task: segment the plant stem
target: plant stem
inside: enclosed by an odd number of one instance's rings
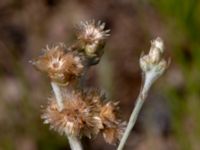
[[[144,86],[142,87],[137,99],[136,102],[135,106],[129,119],[129,121],[127,127],[125,131],[118,147],[117,150],[122,150],[124,147],[130,133],[135,124],[138,117],[138,115],[148,94],[148,92],[154,80],[153,81],[151,77],[150,79],[148,75],[145,75],[145,77]]]
[[[54,82],[51,82],[51,85],[56,98],[57,106],[58,104],[59,111],[62,111],[64,107],[63,102],[62,94],[60,88],[58,84]],[[80,140],[76,137],[68,135],[67,136],[68,140],[71,148],[71,150],[83,150]]]
[[[76,137],[72,136],[68,136],[68,140],[71,148],[73,150],[83,150],[80,140]]]
[[[61,94],[60,87],[56,84],[58,83],[52,82],[51,81],[51,85],[56,98],[57,104],[60,112],[61,111],[62,111],[64,107],[63,105],[62,92]]]

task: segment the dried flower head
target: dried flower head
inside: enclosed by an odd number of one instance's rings
[[[93,21],[81,22],[77,30],[77,41],[70,47],[66,48],[64,44],[59,44],[51,48],[47,47],[44,51],[43,55],[32,61],[33,65],[39,70],[47,74],[51,80],[51,84],[55,97],[50,98],[47,105],[44,109],[41,117],[44,121],[45,124],[49,124],[51,129],[53,129],[61,134],[65,134],[69,137],[69,142],[73,149],[81,149],[81,145],[79,142],[78,138],[85,136],[90,138],[94,137],[100,133],[102,134],[106,142],[112,144],[116,144],[121,137],[124,130],[125,125],[119,117],[118,108],[119,110],[118,103],[109,101],[107,101],[105,95],[100,92],[102,91],[91,89],[89,90],[81,89],[79,77],[81,77],[90,66],[98,63],[103,53],[103,49],[105,44],[105,40],[109,35],[110,30],[105,30],[105,23],[97,22]],[[70,85],[61,87],[61,85],[66,85],[70,83]]]
[[[34,62],[33,60],[33,65],[39,70],[43,72],[46,72],[51,79],[56,82],[61,83],[67,83],[73,80],[77,77],[81,76],[82,73],[84,68],[83,63],[83,62],[79,56],[74,53],[70,52],[65,52],[65,48],[64,44],[60,44],[51,48],[47,47],[43,55],[38,57]]]
[[[64,99],[63,103],[64,105],[62,111],[59,111],[59,108],[54,97],[51,98],[47,106],[44,110],[42,116],[42,120],[43,118],[45,124],[50,124],[50,128],[55,130],[62,134],[66,133],[67,135],[78,136],[80,137],[85,136],[90,137],[88,138],[94,137],[101,132],[106,142],[112,144],[116,144],[119,139],[120,139],[125,127],[121,120],[120,120],[117,112],[118,108],[118,103],[108,102],[105,101],[105,96],[98,90],[89,89],[89,90],[72,92],[71,94],[63,95]]]
[[[118,102],[114,102],[108,101],[110,102],[107,102],[103,105],[102,106],[100,112],[100,117],[104,126],[104,129],[102,130],[103,136],[106,142],[110,144],[116,144],[121,138],[125,128],[126,123],[121,121],[118,110],[119,110]]]
[[[81,22],[77,30],[77,37],[79,41],[79,43],[80,49],[85,51],[86,56],[94,58],[99,57],[101,57],[103,53],[103,50],[102,50],[105,44],[105,40],[110,34],[109,35],[110,30],[104,30],[105,26],[105,23],[101,23],[99,20],[97,23],[93,20],[91,21]]]
[[[122,137],[123,134],[125,130],[126,124],[125,122],[119,121],[119,122],[111,127],[105,127],[102,131],[103,136],[106,142],[110,144],[114,144],[114,145],[118,143]]]
[[[109,124],[115,123],[116,121],[118,110],[118,102],[113,103],[113,102],[110,101],[108,102],[102,106],[100,112],[100,116],[102,120],[103,123],[109,126]]]
[[[98,134],[99,132],[103,127],[101,120],[98,114],[98,110],[96,107],[96,98],[92,100],[89,96],[87,100],[87,96],[84,93],[80,92],[74,92],[70,95],[64,96],[64,107],[62,111],[59,111],[55,98],[51,98],[51,99],[44,112],[42,116],[42,119],[44,119],[44,123],[46,123],[50,124],[50,128],[52,128],[57,131],[61,134],[66,133],[67,135],[80,136],[86,136],[90,138]]]
[[[110,34],[109,35],[110,30],[104,30],[105,27],[105,23],[101,23],[101,21],[98,21],[97,23],[93,20],[91,21],[81,22],[78,28],[77,36],[78,40],[84,41],[85,43],[90,44],[98,42],[103,40],[107,38]]]

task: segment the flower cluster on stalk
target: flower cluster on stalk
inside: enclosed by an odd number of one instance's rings
[[[79,137],[85,136],[89,138],[93,138],[99,134],[102,134],[106,142],[111,144],[115,144],[119,141],[121,137],[125,127],[125,123],[121,120],[118,112],[119,108],[118,103],[113,101],[108,100],[104,94],[100,90],[92,89],[85,89],[85,86],[79,87],[80,79],[84,77],[84,75],[90,66],[97,64],[100,60],[103,54],[103,49],[105,44],[105,40],[109,35],[110,30],[105,30],[105,23],[91,21],[81,22],[76,32],[77,40],[72,46],[66,48],[65,44],[58,44],[52,47],[47,47],[42,55],[32,61],[33,65],[40,71],[44,73],[49,77],[51,81],[56,83],[63,89],[68,89],[70,86],[70,90],[62,90],[63,108],[60,112],[55,96],[50,97],[47,104],[43,109],[41,118],[43,119],[45,124],[49,124],[51,129],[57,130],[60,134],[65,134],[74,136]]]

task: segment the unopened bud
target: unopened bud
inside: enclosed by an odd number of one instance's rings
[[[145,55],[140,58],[140,66],[143,72],[147,73],[148,72],[155,71],[157,75],[158,74],[162,74],[166,68],[167,66],[167,62],[163,59],[162,58],[162,54],[164,51],[164,45],[162,39],[158,37],[159,38],[157,38],[151,42],[151,47],[149,53],[150,54]]]
[[[149,55],[151,59],[152,63],[158,63],[160,61],[162,53],[164,52],[164,45],[162,39],[159,37],[156,38],[156,39],[151,42],[151,47],[149,53]]]

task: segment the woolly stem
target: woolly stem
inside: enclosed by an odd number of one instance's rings
[[[51,82],[51,85],[56,98],[57,106],[58,104],[59,111],[62,111],[64,107],[63,102],[63,100],[61,90],[58,84],[54,82]],[[83,150],[80,140],[76,137],[68,135],[67,136],[68,140],[71,148],[71,150]]]
[[[80,140],[76,137],[72,136],[68,136],[68,140],[71,148],[73,150],[83,150]]]
[[[58,104],[59,111],[62,111],[64,107],[63,103],[62,94],[60,88],[57,83],[53,82],[51,82],[51,85],[56,98],[57,106]]]
[[[138,117],[139,113],[148,94],[148,92],[153,83],[161,76],[166,69],[169,64],[169,62],[167,63],[163,58],[162,60],[161,55],[164,51],[164,47],[163,42],[161,38],[157,37],[156,39],[151,42],[151,47],[149,53],[150,54],[145,55],[140,58],[140,67],[142,70],[144,74],[144,84],[142,87],[138,97],[136,101],[136,104],[130,117],[127,127],[123,136],[117,149],[118,150],[122,150],[125,145],[126,142],[131,131],[135,124]]]
[[[157,78],[158,76],[154,71],[154,70],[150,72],[145,74],[145,76],[144,85],[143,85],[136,101],[136,103],[131,115],[129,119],[129,121],[127,127],[125,131],[118,147],[117,150],[122,150],[124,147],[129,135],[135,124],[138,117],[140,111],[146,98],[148,94],[148,92],[150,88],[153,83]]]

